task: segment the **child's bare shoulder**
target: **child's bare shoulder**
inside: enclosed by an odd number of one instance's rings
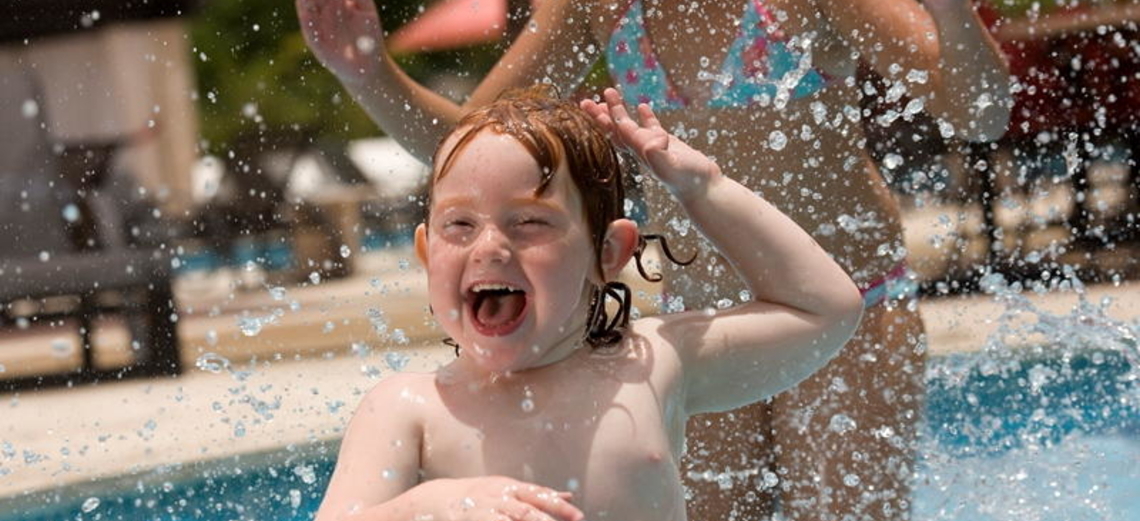
[[[436,402],[433,397],[436,393],[433,373],[401,372],[389,375],[377,382],[361,401],[357,414],[369,415],[384,416],[384,422],[398,420],[420,423],[426,415],[426,405]]]
[[[679,375],[681,367],[680,351],[672,338],[675,334],[671,333],[672,329],[668,316],[649,316],[630,321],[625,338],[623,342],[629,352],[646,362],[650,363],[655,374],[667,377]]]

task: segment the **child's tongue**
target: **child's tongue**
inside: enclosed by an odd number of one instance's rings
[[[496,290],[480,292],[475,303],[476,318],[482,324],[493,327],[508,323],[516,318],[523,310],[525,303],[525,293],[517,291]]]

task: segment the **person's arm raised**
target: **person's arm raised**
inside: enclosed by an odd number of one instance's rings
[[[862,312],[862,298],[852,280],[802,228],[752,191],[723,174],[712,160],[665,131],[646,104],[638,107],[640,124],[628,116],[616,91],[607,88],[604,106],[585,100],[581,106],[651,167],[654,175],[668,187],[703,234],[731,262],[752,293],[753,300],[726,310],[699,310],[645,319],[646,333],[658,336],[676,347],[683,365],[687,413],[729,409],[753,402],[791,387],[824,365],[854,333]]]
[[[372,0],[295,0],[302,33],[316,57],[332,72],[381,129],[422,161],[429,162],[440,139],[465,113],[495,99],[502,91],[543,81],[555,84],[567,92],[576,86],[597,57],[597,46],[589,45],[592,40],[582,2],[571,0],[549,0],[540,2],[528,25],[467,101],[460,105],[420,84],[406,74],[389,54],[383,43],[381,19]]]
[[[926,0],[921,4],[913,0],[814,0],[841,38],[880,74],[892,82],[903,82],[911,98],[924,100],[926,110],[953,126],[958,137],[974,141],[992,141],[1001,137],[1008,123],[1012,107],[1008,65],[997,43],[987,30],[975,11],[970,0]]]

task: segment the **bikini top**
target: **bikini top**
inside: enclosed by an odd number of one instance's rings
[[[787,38],[777,27],[771,15],[759,0],[747,0],[747,5],[739,30],[717,75],[706,74],[701,78],[711,81],[712,96],[707,105],[714,108],[745,107],[755,103],[765,104],[809,96],[827,86],[828,76],[811,65],[810,46],[802,40]],[[614,28],[606,48],[606,57],[611,78],[621,90],[627,104],[648,103],[654,110],[661,111],[683,108],[690,103],[669,80],[654,51],[645,24],[642,0],[632,0]]]

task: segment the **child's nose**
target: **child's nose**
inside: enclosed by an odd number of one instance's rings
[[[477,262],[496,262],[505,264],[511,258],[511,251],[509,242],[506,236],[495,226],[486,226],[480,234],[474,246],[473,258]]]

